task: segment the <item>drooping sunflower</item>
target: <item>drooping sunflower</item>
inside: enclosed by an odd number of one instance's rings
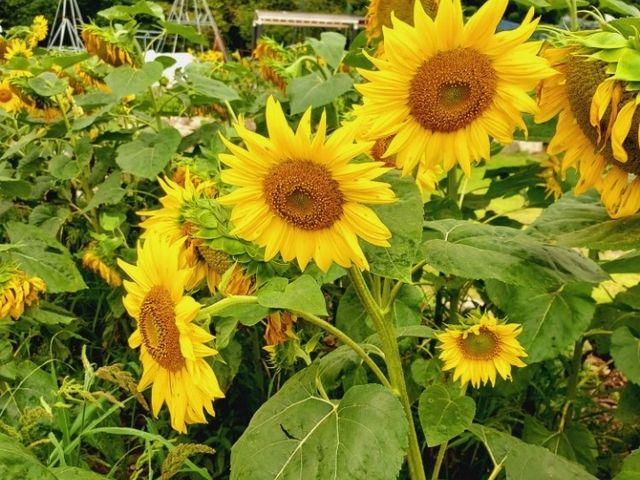
[[[88,53],[92,55],[95,55],[105,62],[115,67],[123,65],[135,65],[136,63],[134,54],[130,44],[132,40],[127,36],[116,36],[110,29],[101,27],[94,24],[88,24],[83,29],[81,35]]]
[[[440,0],[435,20],[429,17],[419,1],[414,4],[414,27],[398,19],[393,19],[393,28],[384,29],[384,54],[378,58],[369,58],[379,70],[359,70],[369,82],[355,86],[363,95],[363,104],[355,112],[369,127],[368,137],[373,140],[393,136],[384,156],[396,155],[396,164],[407,174],[431,169],[435,165],[441,166],[446,173],[458,163],[466,174],[470,175],[472,163],[490,157],[490,136],[503,143],[511,142],[515,128],[527,129],[520,113],[537,111],[536,103],[528,94],[541,80],[553,74],[548,62],[537,55],[542,42],[524,43],[535,30],[538,20],[532,20],[533,10],[529,11],[522,24],[513,30],[495,33],[509,0],[488,0],[464,25],[460,0]]]
[[[613,78],[610,72],[615,72],[615,62],[608,62],[594,57],[579,45],[575,44],[559,48],[547,48],[544,53],[558,73],[554,76],[541,82],[538,92],[540,111],[535,118],[540,124],[559,114],[555,135],[549,144],[547,151],[552,155],[563,153],[563,171],[574,166],[580,173],[580,178],[575,188],[576,193],[580,194],[593,187],[599,191],[603,202],[612,218],[632,215],[640,210],[640,111],[636,110],[640,98],[628,82]]]
[[[439,357],[444,363],[443,371],[453,370],[453,381],[460,380],[463,385],[469,382],[476,388],[490,382],[495,385],[497,373],[505,380],[511,378],[511,366],[523,367],[527,365],[520,358],[527,357],[526,353],[516,338],[523,331],[520,324],[500,324],[492,313],[486,311],[476,324],[466,328],[450,327],[436,337],[442,343],[438,346],[441,350]]]
[[[236,264],[233,258],[223,250],[213,248],[207,245],[198,235],[199,226],[195,223],[198,209],[195,203],[202,198],[209,198],[215,196],[215,188],[212,182],[197,179],[190,174],[189,169],[177,171],[179,183],[168,178],[158,180],[166,195],[159,200],[163,207],[156,210],[141,211],[137,214],[148,217],[139,224],[145,231],[142,238],[157,232],[174,242],[184,237],[184,257],[188,266],[192,268],[193,276],[187,281],[187,289],[193,289],[205,279],[212,294],[217,289],[225,273],[233,267],[230,280],[224,293],[230,295],[241,295],[248,294],[252,286],[251,276],[247,275],[242,267]]]
[[[372,210],[363,204],[386,204],[395,201],[395,195],[388,184],[373,180],[387,171],[380,162],[350,163],[354,157],[369,152],[372,142],[354,142],[355,128],[343,126],[326,139],[326,116],[322,115],[316,135],[311,136],[311,107],[305,112],[295,133],[290,128],[279,103],[272,96],[267,100],[266,113],[269,139],[246,129],[241,121],[234,126],[246,145],[246,150],[223,139],[231,154],[220,154],[220,160],[230,168],[222,171],[222,181],[240,188],[219,199],[221,204],[233,206],[231,221],[235,227],[233,233],[265,248],[265,260],[271,260],[279,251],[285,261],[296,259],[302,271],[313,258],[320,269],[327,272],[333,261],[346,268],[354,264],[362,269],[368,268],[368,263],[358,242],[359,237],[374,245],[387,246],[391,233]]]
[[[45,292],[46,286],[43,280],[38,277],[31,277],[12,264],[0,263],[0,319],[9,316],[15,320],[22,316],[26,307],[37,303],[41,293]]]
[[[6,61],[8,61],[17,56],[27,58],[31,58],[33,55],[32,49],[25,43],[25,41],[19,38],[14,38],[8,41],[6,51],[4,57]]]
[[[367,38],[371,41],[382,37],[383,31],[383,27],[392,27],[392,12],[397,19],[409,24],[413,24],[413,3],[408,0],[371,0],[365,18]],[[433,18],[437,12],[438,0],[418,0],[428,15]]]
[[[264,336],[266,345],[264,348],[268,351],[273,351],[274,347],[287,341],[289,339],[298,338],[293,330],[293,325],[296,321],[297,317],[289,312],[285,311],[284,312],[276,311],[271,313],[270,313],[266,319],[266,326]]]
[[[114,287],[119,286],[123,283],[120,274],[115,269],[112,261],[101,254],[100,245],[94,244],[89,246],[83,255],[82,262],[84,266],[98,275],[109,285]]]
[[[18,95],[14,88],[11,84],[8,79],[4,78],[0,83],[0,107],[8,113],[13,113],[25,108],[25,104]]]
[[[140,358],[143,368],[143,373],[138,386],[140,392],[152,384],[152,412],[155,417],[165,402],[170,412],[172,428],[186,434],[186,424],[206,423],[204,410],[214,416],[213,401],[224,396],[213,370],[204,358],[216,355],[217,351],[205,344],[215,338],[194,322],[202,306],[191,297],[184,295],[185,285],[192,272],[187,268],[180,268],[181,242],[170,243],[167,239],[152,233],[138,248],[138,258],[136,266],[119,260],[118,264],[134,281],[123,281],[127,294],[122,301],[129,315],[137,321],[137,327],[129,339],[129,347],[140,348]]]

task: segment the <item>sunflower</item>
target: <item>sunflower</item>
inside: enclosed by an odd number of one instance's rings
[[[289,339],[293,339],[298,338],[293,330],[293,325],[296,321],[297,317],[289,312],[281,312],[277,311],[269,314],[266,320],[266,326],[264,336],[266,345],[264,348],[268,351],[273,351],[275,346],[279,345],[285,342]]]
[[[212,293],[216,291],[226,272],[233,267],[226,290],[222,293],[229,295],[244,295],[249,293],[253,284],[251,278],[239,264],[228,254],[222,250],[208,246],[204,240],[198,237],[199,228],[195,223],[197,215],[191,212],[197,210],[196,201],[202,198],[211,198],[217,194],[212,181],[205,181],[191,175],[188,168],[176,171],[176,182],[168,178],[158,180],[166,195],[160,199],[162,209],[138,212],[138,214],[149,217],[139,224],[145,230],[142,239],[153,233],[159,233],[173,242],[185,237],[183,254],[187,265],[192,268],[193,275],[186,284],[188,289],[196,288],[205,278],[209,289]]]
[[[311,107],[305,112],[295,133],[290,128],[279,103],[270,96],[265,110],[270,138],[266,138],[245,128],[241,120],[234,127],[248,148],[244,149],[222,139],[232,154],[220,154],[221,161],[230,168],[222,171],[222,181],[240,187],[220,199],[220,204],[233,206],[231,220],[236,228],[231,232],[265,248],[265,261],[271,260],[279,251],[285,261],[296,260],[303,271],[312,258],[321,270],[327,271],[334,261],[345,268],[354,264],[363,270],[369,266],[358,242],[359,237],[374,245],[387,246],[391,233],[372,210],[362,203],[385,204],[395,201],[390,185],[372,180],[387,171],[380,162],[349,163],[354,157],[368,152],[373,144],[365,142],[354,143],[355,128],[341,127],[326,141],[326,115],[322,115],[317,133],[311,136]]]
[[[420,2],[415,2],[414,27],[398,19],[393,19],[393,27],[384,31],[384,54],[378,58],[370,58],[379,71],[359,70],[369,82],[355,86],[363,95],[363,103],[355,112],[369,127],[368,138],[373,140],[393,136],[384,156],[396,155],[396,162],[406,176],[417,168],[418,174],[439,164],[446,173],[458,163],[466,175],[470,175],[471,163],[490,157],[490,136],[503,143],[510,143],[516,127],[527,129],[520,112],[536,113],[536,103],[528,94],[541,80],[553,74],[546,60],[537,56],[541,42],[523,44],[536,28],[537,20],[532,20],[533,8],[529,12],[521,25],[514,30],[494,33],[509,0],[488,0],[465,25],[459,0],[441,0],[435,20],[428,16]]]
[[[191,273],[189,268],[181,269],[179,263],[181,242],[171,243],[161,236],[152,234],[138,248],[138,260],[135,266],[119,260],[118,264],[134,281],[123,281],[127,294],[122,302],[128,312],[137,322],[137,327],[129,339],[129,347],[140,348],[140,355],[143,371],[138,387],[140,392],[152,384],[152,413],[157,416],[162,405],[166,402],[170,412],[172,428],[186,434],[186,424],[206,422],[204,410],[214,416],[213,399],[224,397],[213,370],[204,358],[218,354],[206,344],[215,338],[202,328],[193,323],[201,307],[193,298],[184,295],[185,285]]]
[[[411,1],[407,0],[371,0],[365,18],[367,38],[371,41],[382,37],[383,31],[383,27],[392,27],[392,13],[398,19],[409,24],[413,23],[413,5]],[[438,0],[419,0],[426,13],[433,18],[437,12]]]
[[[522,327],[518,324],[499,324],[497,320],[492,313],[486,311],[475,325],[465,328],[450,327],[436,337],[442,343],[439,347],[441,351],[439,357],[444,363],[443,371],[454,370],[453,377],[454,381],[460,379],[464,386],[470,381],[475,388],[490,381],[494,386],[497,372],[505,380],[511,378],[511,365],[521,367],[526,366],[519,357],[527,357],[526,353],[516,338],[522,332]]]
[[[8,41],[6,51],[4,57],[6,61],[8,61],[17,56],[26,58],[30,58],[34,55],[31,49],[23,40],[18,38],[15,38]]]
[[[29,41],[31,48],[34,48],[38,43],[46,38],[48,33],[48,21],[43,15],[39,15],[34,18],[31,27],[31,36]]]
[[[639,101],[636,92],[626,91],[626,83],[611,78],[607,62],[584,56],[578,46],[568,46],[561,48],[547,48],[544,53],[558,73],[554,76],[541,82],[538,92],[540,111],[534,119],[541,124],[559,114],[556,132],[547,149],[550,155],[564,153],[563,170],[575,166],[580,173],[580,178],[575,188],[576,193],[580,194],[593,187],[599,191],[603,202],[612,218],[632,215],[640,210],[640,149],[638,145],[638,133],[640,126],[640,112],[636,111],[636,106]]]
[[[18,111],[25,107],[24,103],[17,94],[15,90],[6,78],[0,82],[0,107],[8,113],[13,113]]]
[[[122,285],[122,280],[118,272],[113,267],[113,265],[109,265],[109,261],[101,256],[99,249],[96,245],[91,245],[84,254],[82,258],[82,262],[84,266],[98,275],[109,285],[114,287]]]
[[[9,316],[15,320],[22,316],[26,307],[35,304],[39,301],[39,295],[46,290],[46,286],[43,280],[38,277],[30,277],[25,273],[13,265],[9,264],[0,264],[0,319]]]
[[[274,66],[285,62],[283,49],[278,43],[271,39],[267,38],[263,38],[258,41],[256,46],[252,53],[252,57],[258,61],[260,75],[264,80],[274,84],[282,91],[286,90],[287,85],[286,81]]]
[[[133,66],[135,63],[133,54],[127,46],[125,46],[125,42],[117,42],[112,33],[107,29],[91,24],[85,26],[81,34],[88,53],[92,55],[95,55],[105,62],[115,67],[123,65],[129,65]]]

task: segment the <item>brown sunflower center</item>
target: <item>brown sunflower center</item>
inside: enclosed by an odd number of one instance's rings
[[[418,68],[410,84],[408,101],[411,114],[424,129],[441,132],[452,132],[463,128],[481,115],[492,103],[496,90],[498,77],[489,57],[471,48],[457,48],[457,49],[441,52],[427,60]]]
[[[330,227],[342,216],[345,199],[338,182],[332,177],[328,169],[322,165],[311,161],[286,160],[273,167],[264,180],[263,187],[267,203],[274,212],[286,222],[304,230],[319,230]]]
[[[200,245],[197,247],[199,253],[212,270],[221,275],[225,273],[230,268],[233,263],[233,261],[229,255],[222,251],[214,249],[204,245]]]
[[[0,88],[0,103],[4,103],[8,102],[12,99],[13,95],[11,91],[7,88]]]
[[[629,173],[640,175],[640,147],[635,139],[640,126],[640,110],[636,111],[631,124],[630,133],[623,144],[628,156],[628,161],[623,164],[614,158],[610,142],[599,141],[597,129],[590,124],[590,110],[592,99],[599,84],[610,76],[606,72],[607,65],[605,62],[589,60],[585,58],[570,55],[567,65],[566,82],[567,94],[572,113],[580,129],[597,150],[603,154],[608,163],[615,165]],[[601,121],[600,128],[601,132],[606,132],[611,118],[613,106],[609,105]],[[618,112],[622,106],[635,97],[635,92],[624,92],[616,108]],[[605,140],[605,134],[601,137]]]
[[[167,289],[162,286],[153,286],[144,298],[140,309],[139,324],[144,346],[155,361],[164,368],[173,372],[181,369],[186,363],[180,349],[180,334],[176,325],[175,306]]]
[[[461,336],[458,341],[459,343],[459,347],[466,359],[477,360],[490,360],[496,357],[499,352],[499,340],[495,333],[494,333],[485,327],[480,327],[478,334],[472,333],[471,332],[467,334],[466,338]]]

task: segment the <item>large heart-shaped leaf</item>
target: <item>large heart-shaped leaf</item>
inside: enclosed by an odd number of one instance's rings
[[[420,397],[418,410],[421,424],[429,447],[439,445],[453,438],[463,432],[472,424],[475,413],[475,402],[471,397],[461,396],[458,388],[442,385],[434,385],[426,388]]]
[[[158,132],[143,132],[138,139],[120,146],[117,151],[116,162],[124,172],[150,179],[155,178],[169,162],[176,152],[181,140],[181,136],[176,129],[170,127],[162,129]]]
[[[317,366],[313,365],[291,378],[279,392],[270,399],[256,412],[247,429],[231,450],[231,479],[274,480],[305,480],[312,479],[357,480],[385,480],[397,478],[407,447],[407,422],[400,402],[387,388],[372,384],[356,386],[349,389],[340,401],[330,400],[317,393],[316,386]]]

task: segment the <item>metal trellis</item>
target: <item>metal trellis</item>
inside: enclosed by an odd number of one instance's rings
[[[183,25],[188,25],[194,27],[198,32],[206,37],[210,30],[214,33],[215,44],[222,53],[226,61],[230,60],[222,37],[216,22],[210,9],[207,0],[174,0],[171,11],[168,17],[168,21]],[[177,35],[169,35],[164,41],[163,50],[170,50],[175,53],[179,48],[184,49],[183,44]]]
[[[67,48],[77,50],[81,50],[85,48],[82,40],[78,32],[80,27],[84,25],[81,12],[76,0],[59,0],[54,21],[51,29],[51,33],[47,48]]]

